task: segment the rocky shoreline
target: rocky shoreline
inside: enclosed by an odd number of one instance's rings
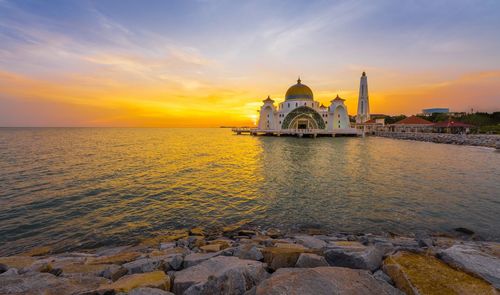
[[[408,140],[422,141],[427,142],[442,143],[460,145],[464,145],[488,147],[493,148],[500,149],[500,135],[472,134],[457,134],[435,133],[402,132],[380,132],[378,131],[373,133],[374,136],[384,137],[397,139]]]
[[[0,258],[0,294],[77,294],[81,295],[102,294],[158,295],[165,294],[243,294],[247,295],[278,294],[500,294],[500,242],[476,241],[468,230],[460,229],[462,236],[434,235],[420,232],[412,236],[400,236],[390,233],[384,235],[316,232],[284,233],[277,229],[258,230],[232,226],[224,229],[222,234],[215,236],[207,235],[203,229],[175,230],[143,241],[135,245],[66,253],[51,253],[51,248],[44,247],[33,249],[25,254]]]

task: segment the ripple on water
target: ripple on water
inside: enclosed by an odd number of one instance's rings
[[[383,138],[323,138],[311,139],[235,136],[225,129],[31,128],[8,129],[0,130],[0,254],[11,253],[28,247],[50,244],[66,249],[126,243],[170,229],[199,226],[217,226],[249,219],[254,225],[280,227],[291,229],[319,226],[326,229],[348,231],[382,231],[405,232],[421,229],[444,231],[461,226],[468,227],[487,238],[500,239],[500,202],[498,195],[500,188],[500,154],[490,149],[394,140]]]

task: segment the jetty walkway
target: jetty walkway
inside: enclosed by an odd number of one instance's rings
[[[325,137],[352,136],[362,136],[364,131],[353,128],[338,129],[333,131],[322,129],[291,129],[271,130],[252,128],[232,128],[232,132],[236,133],[238,135],[247,134],[255,136],[259,135],[270,136],[286,136],[309,137],[313,137],[313,138],[321,136]]]

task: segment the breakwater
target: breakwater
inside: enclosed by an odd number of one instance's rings
[[[383,137],[406,140],[412,140],[429,142],[462,145],[481,146],[485,147],[500,148],[500,135],[472,134],[457,134],[435,133],[402,132],[374,132],[373,135]]]
[[[499,243],[478,240],[472,231],[461,228],[457,229],[458,236],[431,234],[419,232],[411,236],[399,236],[391,233],[376,235],[365,233],[325,233],[313,229],[307,232],[286,233],[274,228],[265,229],[245,228],[236,225],[224,228],[224,232],[216,236],[208,234],[201,228],[170,231],[147,239],[135,245],[65,253],[52,253],[51,247],[35,248],[21,255],[0,258],[0,294],[77,294],[81,295],[124,294],[137,295],[154,294],[158,295],[179,294],[356,294],[437,294],[451,293],[472,294],[497,294],[500,283],[500,262]]]

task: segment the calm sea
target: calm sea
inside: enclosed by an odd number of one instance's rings
[[[216,227],[245,220],[256,226],[296,229],[304,227],[321,227],[328,230],[407,233],[422,229],[437,232],[450,231],[456,227],[468,227],[488,239],[500,240],[500,153],[491,149],[376,138],[325,138],[257,137],[232,135],[229,129],[40,128],[0,128],[0,254],[13,253],[33,246],[52,245],[61,249],[68,249],[125,244],[169,229],[199,226]]]

